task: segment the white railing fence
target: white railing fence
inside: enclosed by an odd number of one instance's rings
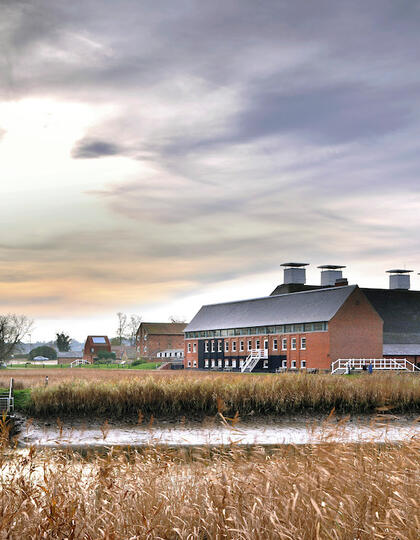
[[[339,359],[333,362],[331,366],[331,374],[342,374],[347,373],[351,370],[355,370],[359,371],[364,370],[368,370],[370,364],[372,367],[372,371],[397,371],[420,372],[420,370],[416,365],[404,358],[388,358],[366,359],[359,359],[352,358],[348,359]]]
[[[70,363],[70,367],[72,368],[81,365],[91,364],[91,362],[87,360],[83,359],[76,359]]]

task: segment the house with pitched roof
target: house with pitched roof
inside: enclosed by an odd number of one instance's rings
[[[111,352],[111,345],[108,336],[88,335],[85,343],[83,353],[83,359],[93,363],[93,359],[97,357],[100,351],[104,351]]]

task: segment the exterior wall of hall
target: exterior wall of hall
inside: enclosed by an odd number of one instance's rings
[[[356,289],[349,297],[329,323],[330,345],[330,355],[327,368],[329,368],[332,362],[340,358],[383,358],[383,323],[382,319],[367,299],[360,289]]]
[[[237,362],[236,369],[239,370],[239,363],[241,359],[246,359],[249,353],[248,341],[251,341],[251,349],[258,348],[256,341],[260,341],[260,348],[264,348],[264,341],[268,340],[269,358],[286,359],[288,369],[292,369],[292,361],[296,362],[295,369],[301,369],[302,361],[306,362],[306,368],[323,368],[327,365],[329,348],[329,331],[320,331],[318,332],[307,332],[280,334],[241,336],[217,338],[186,339],[184,351],[184,368],[196,368],[205,369],[204,358],[215,359],[217,364],[217,359],[222,359],[224,369],[226,357],[231,362],[234,358]],[[209,354],[204,353],[204,342],[209,342]],[[306,348],[301,350],[301,338],[306,338]],[[296,338],[296,350],[291,349],[292,338]],[[282,349],[283,339],[287,339],[287,350]],[[215,342],[214,353],[211,352],[211,341]],[[229,342],[229,350],[225,353],[225,342]],[[244,351],[240,350],[240,341],[244,342]],[[236,342],[236,352],[232,350],[232,342]],[[277,338],[277,349],[274,349],[274,342]],[[218,342],[221,342],[221,351],[218,351]],[[191,344],[191,352],[188,352],[188,344]],[[324,368],[329,369],[329,365]]]

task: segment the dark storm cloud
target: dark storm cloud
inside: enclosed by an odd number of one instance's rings
[[[72,151],[72,157],[78,159],[84,159],[106,157],[121,154],[121,149],[114,143],[102,140],[97,140],[88,138],[84,138],[76,143]]]

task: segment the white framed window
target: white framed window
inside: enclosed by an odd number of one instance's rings
[[[218,367],[221,368],[222,368],[222,359],[218,359]]]
[[[284,359],[282,362],[282,367],[283,369],[287,369],[287,360]]]
[[[211,341],[211,352],[215,352],[215,342],[213,341]]]
[[[269,346],[269,342],[268,339],[264,339],[264,350],[268,350]]]
[[[205,367],[208,368],[209,366],[209,361],[207,358],[205,361]]]
[[[296,350],[297,344],[297,340],[294,336],[292,339],[291,337],[291,350]]]
[[[191,353],[191,343],[188,343],[188,353]]]
[[[260,349],[260,341],[258,338],[256,341],[256,349]]]
[[[214,368],[215,366],[215,361],[213,358],[211,361],[211,367]]]
[[[194,353],[197,352],[197,345],[195,342],[193,345],[193,351]]]
[[[287,338],[283,338],[282,341],[282,349],[283,351],[287,350]]]
[[[222,341],[218,341],[218,352],[222,352]]]
[[[243,367],[244,361],[243,359],[240,359],[239,365],[241,369]]]
[[[236,363],[237,365],[236,359],[233,359],[232,362],[232,368],[236,368]]]
[[[209,344],[207,340],[205,343],[205,352],[208,353],[209,351]]]
[[[302,350],[306,350],[306,337],[301,337],[300,344],[300,349]]]
[[[191,362],[192,361],[188,360],[188,367],[191,367]]]
[[[291,369],[296,369],[296,360],[292,360],[291,365]]]
[[[236,345],[237,345],[236,341],[233,341],[232,344],[232,352],[236,352],[237,348],[236,350]]]
[[[195,359],[193,362],[193,367],[195,367],[196,369],[197,365],[197,361]]]
[[[277,339],[273,339],[273,350],[276,351],[278,350],[278,341]]]
[[[229,367],[229,361],[227,358],[225,361],[225,367]]]
[[[225,341],[225,352],[229,352],[229,342],[227,341]]]
[[[268,360],[264,360],[263,363],[263,367],[264,369],[268,369]]]
[[[248,343],[247,347],[248,351],[251,351],[252,349],[252,340],[248,340],[248,342],[246,343]]]
[[[244,351],[244,342],[242,339],[239,344],[239,349],[241,352]]]
[[[306,368],[306,360],[301,360],[301,363],[300,364],[302,369]]]

